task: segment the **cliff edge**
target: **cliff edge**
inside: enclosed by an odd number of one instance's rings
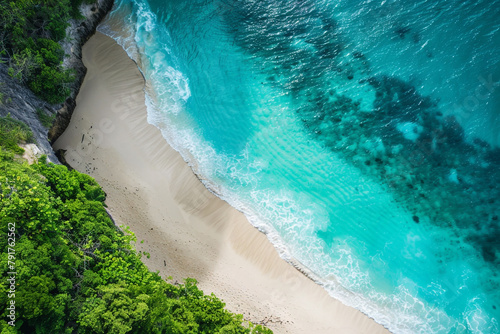
[[[66,55],[63,64],[64,68],[72,68],[75,72],[75,80],[70,87],[71,93],[64,103],[56,104],[49,104],[38,97],[27,87],[8,75],[8,64],[0,64],[0,116],[5,116],[9,114],[13,118],[22,121],[28,125],[33,132],[36,143],[42,154],[46,154],[51,162],[59,163],[51,145],[64,131],[69,123],[76,104],[75,100],[86,73],[86,69],[82,61],[82,45],[95,33],[96,28],[113,6],[114,0],[98,0],[93,4],[81,4],[80,11],[84,18],[80,20],[70,20],[70,25],[66,31],[66,37],[61,43]],[[45,117],[44,123],[40,120]]]

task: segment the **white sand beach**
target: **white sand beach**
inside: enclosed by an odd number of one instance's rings
[[[390,332],[359,311],[345,305],[330,297],[326,291],[282,259],[268,239],[248,222],[244,215],[208,191],[177,152],[168,145],[157,128],[148,123],[143,89],[145,82],[136,65],[115,41],[98,32],[83,48],[83,59],[88,71],[77,99],[77,106],[68,129],[55,144],[53,149],[66,149],[67,162],[76,169],[94,177],[106,191],[108,209],[118,225],[128,226],[137,235],[137,250],[149,252],[152,257],[143,259],[152,271],[159,271],[162,277],[170,276],[179,281],[186,277],[195,277],[204,293],[213,293],[227,304],[227,308],[233,312],[243,314],[245,319],[258,323],[264,323],[276,333],[365,333],[374,334]]]

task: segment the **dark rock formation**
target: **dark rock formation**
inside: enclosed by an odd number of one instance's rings
[[[10,113],[13,118],[20,120],[27,124],[32,130],[37,145],[42,152],[47,155],[49,160],[54,163],[58,161],[54,154],[47,138],[48,129],[43,126],[38,118],[36,111],[39,109],[52,114],[56,112],[56,106],[48,104],[39,98],[25,86],[21,84],[7,74],[8,67],[4,64],[0,64],[0,83],[1,81],[0,91],[3,96],[0,106],[0,116],[5,116]]]
[[[52,149],[51,145],[64,131],[67,127],[76,104],[75,100],[86,73],[86,69],[81,59],[82,46],[95,32],[97,26],[111,9],[113,5],[114,0],[98,0],[95,4],[81,5],[81,12],[86,19],[80,20],[72,20],[66,32],[68,37],[61,43],[66,54],[63,66],[74,69],[76,74],[76,79],[71,88],[71,94],[64,103],[52,105],[36,97],[29,89],[10,77],[7,73],[7,64],[0,64],[0,92],[3,96],[0,102],[0,116],[5,116],[10,113],[11,117],[22,121],[29,125],[33,132],[38,146],[43,153],[47,155],[50,161],[58,163],[58,161]],[[55,120],[50,130],[46,129],[39,120],[36,112],[38,108],[48,114],[56,115]]]
[[[82,61],[82,47],[85,43],[95,32],[97,26],[111,9],[115,0],[98,0],[96,4],[90,5],[81,5],[81,12],[87,18],[82,21],[77,21],[73,20],[67,30],[68,39],[62,45],[67,56],[64,62],[64,66],[68,68],[73,68],[76,72],[76,79],[71,90],[71,94],[65,102],[57,111],[56,119],[48,134],[48,137],[51,143],[54,143],[57,139],[65,130],[70,122],[71,116],[76,105],[75,100],[86,73],[86,69]]]

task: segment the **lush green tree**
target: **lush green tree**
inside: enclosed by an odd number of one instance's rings
[[[132,331],[136,323],[140,323],[146,319],[146,315],[149,309],[147,302],[150,297],[146,294],[134,295],[124,282],[118,284],[110,284],[98,287],[96,296],[94,296],[86,299],[82,307],[82,310],[79,315],[78,322],[81,331],[85,333],[101,333],[105,334],[109,333],[124,334]]]
[[[69,94],[68,84],[75,80],[72,71],[65,69],[61,66],[64,55],[64,51],[58,42],[65,38],[70,18],[82,18],[78,8],[82,1],[78,0],[17,0],[15,1],[0,1],[0,54],[3,60],[9,63],[9,74],[28,86],[33,92],[50,103],[58,103],[64,101]]]

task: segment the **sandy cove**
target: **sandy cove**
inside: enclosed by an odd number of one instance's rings
[[[263,322],[276,333],[365,333],[370,334],[389,333],[386,329],[359,311],[343,304],[329,296],[326,291],[279,257],[277,252],[265,236],[250,224],[243,214],[207,190],[178,153],[168,145],[157,128],[148,123],[143,89],[145,82],[136,65],[113,39],[97,32],[83,48],[83,60],[88,71],[77,99],[77,105],[68,128],[54,145],[54,149],[65,149],[68,163],[76,169],[95,177],[107,194],[106,203],[117,224],[128,226],[138,236],[137,249],[151,254],[150,259],[143,259],[151,271],[159,271],[162,277],[172,276],[179,281],[186,277],[196,278],[205,293],[214,293],[227,304],[227,308],[233,312],[243,314],[246,319],[258,323]]]

